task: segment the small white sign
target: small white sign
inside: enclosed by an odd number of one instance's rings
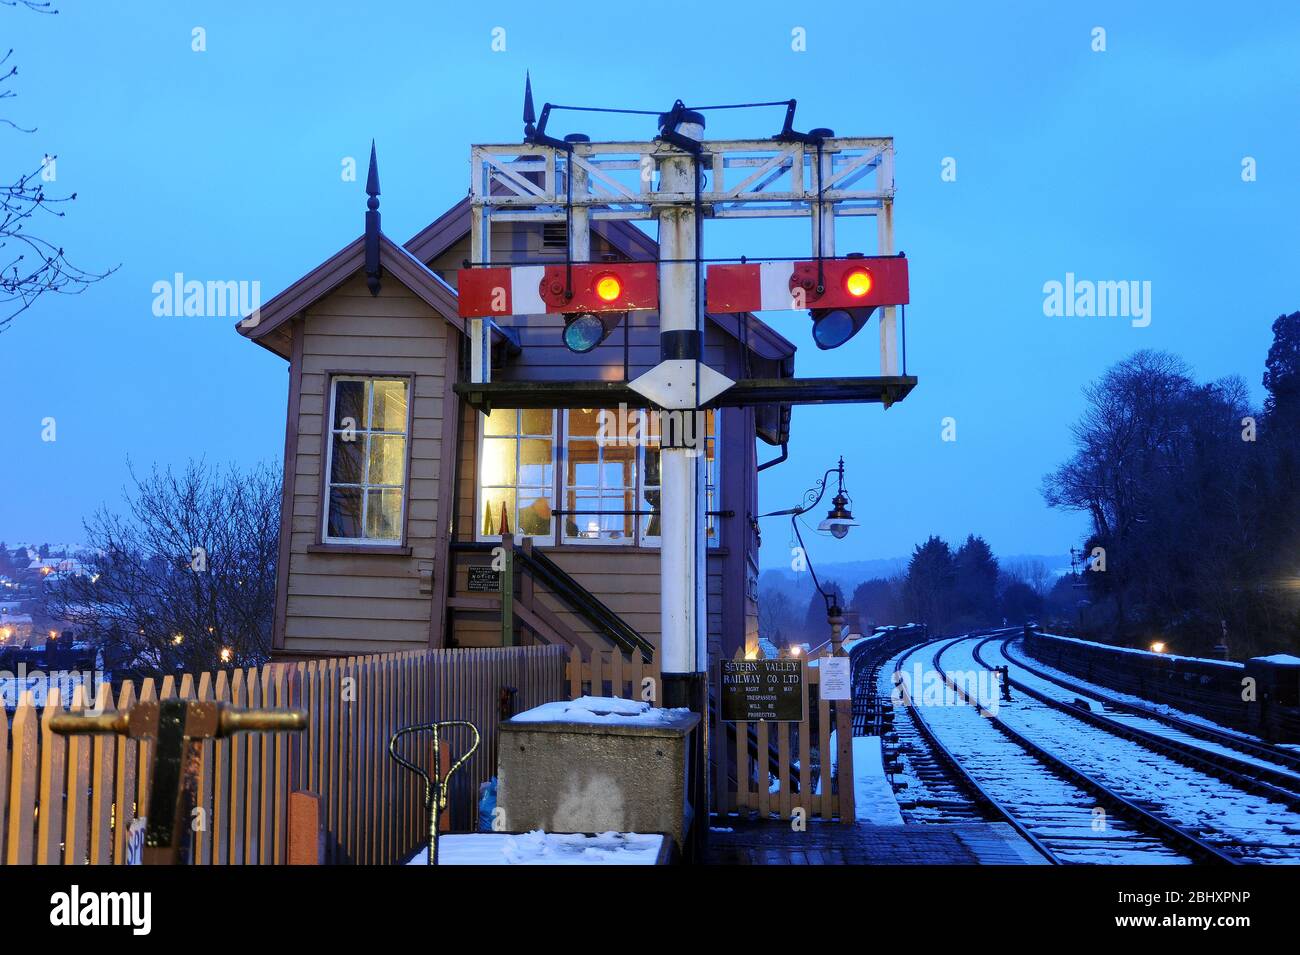
[[[143,818],[138,818],[130,824],[127,836],[126,859],[126,865],[143,865],[143,853],[147,821]]]
[[[850,657],[823,657],[818,662],[820,686],[820,698],[824,700],[850,700],[852,696]]]

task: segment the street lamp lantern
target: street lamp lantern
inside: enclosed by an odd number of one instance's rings
[[[839,491],[832,500],[832,506],[825,519],[818,526],[818,531],[828,531],[837,539],[843,539],[852,527],[858,526],[858,522],[853,517],[852,513],[847,507],[849,501],[842,489],[842,458],[841,461],[840,476],[841,486]]]
[[[849,507],[851,500],[844,487],[844,462],[841,456],[836,466],[828,469],[820,480],[805,493],[805,503],[797,507],[770,512],[759,517],[790,516],[793,531],[807,561],[807,551],[799,530],[798,517],[818,507],[826,492],[832,474],[836,474],[836,492],[826,518],[817,526],[819,531],[828,532],[837,539],[844,539],[852,527],[859,526]],[[834,590],[829,592],[822,587],[810,562],[808,566],[815,586],[826,602],[828,615],[838,617],[841,612]]]

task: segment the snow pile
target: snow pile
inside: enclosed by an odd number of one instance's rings
[[[1300,657],[1288,654],[1280,653],[1262,657],[1252,658],[1255,660],[1275,664],[1279,664],[1289,666],[1300,666]]]
[[[658,859],[665,838],[661,835],[609,832],[594,835],[549,833],[537,830],[522,834],[495,833],[451,834],[439,838],[439,865],[654,865]],[[407,865],[427,865],[428,851],[426,847]]]
[[[573,701],[555,701],[535,707],[513,717],[512,722],[559,722],[630,726],[662,725],[689,714],[690,710],[683,708],[656,708],[645,702],[609,697],[584,696]]]
[[[892,787],[884,771],[881,737],[853,737],[853,758],[855,812],[857,821],[875,825],[902,825],[903,821]]]

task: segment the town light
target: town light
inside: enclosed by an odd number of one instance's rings
[[[183,635],[179,633],[173,634],[172,641],[173,645],[179,645],[183,643]]]
[[[233,656],[233,650],[228,647],[223,647],[220,652],[220,659],[222,663],[229,662]]]

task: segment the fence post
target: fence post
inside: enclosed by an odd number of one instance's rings
[[[854,789],[855,781],[852,750],[852,699],[834,701],[837,754],[837,780],[839,817],[842,824],[851,825],[856,822],[855,796]],[[842,646],[844,618],[837,602],[831,609],[828,618],[831,628],[831,656],[840,657],[846,655]]]
[[[513,535],[507,531],[502,534],[501,541],[503,552],[503,566],[501,574],[501,620],[502,646],[508,647],[515,646],[513,601],[514,595],[514,552]]]
[[[289,794],[288,813],[287,865],[324,865],[324,832],[321,816],[320,797],[314,793],[303,791],[294,791]]]

